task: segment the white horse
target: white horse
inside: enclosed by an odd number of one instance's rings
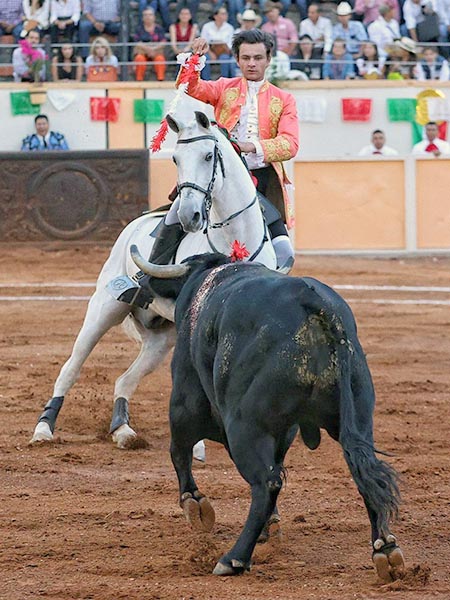
[[[252,180],[247,169],[224,134],[201,112],[195,112],[195,120],[185,125],[168,116],[168,124],[178,135],[174,156],[178,173],[179,206],[178,216],[183,228],[188,234],[182,241],[176,254],[176,264],[192,255],[214,251],[230,254],[232,244],[236,241],[245,245],[249,253],[248,259],[260,262],[271,268],[276,269],[275,254],[269,238]],[[174,326],[157,327],[155,319],[162,317],[173,322],[173,305],[157,298],[145,309],[131,306],[114,298],[105,287],[112,280],[123,275],[136,276],[137,268],[130,255],[130,246],[135,244],[143,254],[149,256],[154,242],[151,234],[162,219],[149,213],[134,220],[120,234],[97,280],[96,289],[89,302],[83,325],[77,337],[70,357],[63,366],[55,383],[52,397],[45,407],[35,428],[31,443],[52,440],[57,417],[65,397],[78,378],[82,366],[103,335],[112,327],[123,323],[128,334],[141,342],[140,352],[129,368],[115,381],[113,413],[110,432],[114,443],[124,449],[137,434],[129,425],[128,402],[143,377],[155,370],[175,343]],[[200,459],[205,451],[201,441],[193,454]]]

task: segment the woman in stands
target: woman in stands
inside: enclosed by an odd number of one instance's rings
[[[362,55],[355,60],[358,77],[366,79],[379,79],[383,78],[384,68],[384,61],[379,58],[377,45],[374,42],[368,41],[363,43],[361,49]]]
[[[191,11],[187,7],[181,9],[176,22],[170,25],[169,29],[171,48],[175,56],[181,52],[188,52],[190,49],[193,41],[198,35],[198,25],[193,23]]]
[[[97,37],[93,42],[90,49],[90,53],[86,60],[85,66],[88,73],[90,67],[111,66],[118,70],[118,59],[112,52],[111,46],[106,38],[102,37]]]
[[[75,53],[74,48],[71,44],[66,43],[58,49],[58,54],[52,60],[52,64],[51,68],[53,81],[81,81],[83,73],[83,62],[80,56]]]
[[[145,73],[148,61],[152,62],[156,75],[158,81],[163,81],[165,77],[166,67],[166,62],[164,54],[164,46],[166,41],[164,29],[156,23],[156,18],[154,8],[148,7],[142,12],[142,25],[139,26],[133,40],[138,42],[134,50],[134,56],[133,61],[137,63],[135,69],[137,81],[143,81],[145,77]]]
[[[26,33],[31,30],[37,29],[40,34],[44,33],[49,27],[50,0],[23,0],[22,5],[24,16],[23,30],[20,37],[26,37]]]

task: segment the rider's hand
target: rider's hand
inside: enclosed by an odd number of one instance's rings
[[[200,37],[195,39],[194,38],[191,49],[194,54],[196,54],[203,55],[207,53],[209,49],[209,45],[206,39]]]
[[[241,150],[241,152],[246,153],[254,153],[256,152],[256,148],[254,144],[250,142],[238,142],[238,145]]]

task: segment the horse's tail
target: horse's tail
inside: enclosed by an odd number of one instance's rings
[[[379,534],[386,536],[389,532],[389,521],[398,516],[400,497],[397,472],[390,465],[376,457],[372,437],[372,414],[366,416],[370,419],[370,429],[364,422],[364,433],[358,425],[355,409],[355,396],[351,386],[352,374],[352,362],[361,358],[356,358],[353,350],[347,339],[343,338],[338,345],[337,351],[340,368],[340,431],[339,440],[343,449],[344,456],[356,485],[365,502],[368,511],[372,513],[376,521]],[[358,392],[360,400],[370,402],[369,394],[374,394],[369,373],[367,373],[369,387]]]

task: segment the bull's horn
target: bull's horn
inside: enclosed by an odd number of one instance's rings
[[[184,276],[189,271],[189,267],[187,264],[167,265],[160,265],[149,262],[142,257],[136,245],[133,244],[130,248],[130,253],[133,260],[138,267],[146,274],[158,278],[168,279],[171,278],[178,278]]]

